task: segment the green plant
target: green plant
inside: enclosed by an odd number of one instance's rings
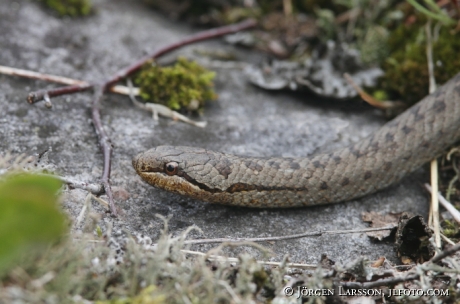
[[[180,57],[174,66],[166,67],[161,67],[153,63],[148,64],[142,68],[135,78],[135,83],[140,86],[140,94],[143,99],[149,102],[154,102],[163,104],[174,110],[189,110],[196,111],[201,109],[206,101],[218,98],[213,89],[213,81],[215,73],[207,70],[193,61],[188,61],[186,58]]]
[[[59,239],[66,231],[66,223],[64,215],[58,210],[58,191],[61,186],[61,182],[54,178],[46,176],[41,176],[29,174],[15,174],[4,178],[0,183],[0,274],[12,267],[19,258],[32,252],[37,252],[41,248],[45,248]]]
[[[438,5],[435,1],[431,0],[426,0],[422,1],[426,4],[427,8],[415,0],[407,0],[415,9],[422,13],[429,18],[442,22],[445,25],[451,25],[455,23],[454,20],[449,17]]]
[[[90,0],[39,0],[47,6],[57,12],[61,16],[73,16],[71,17],[79,16],[83,16],[87,15],[91,12],[92,6]]]
[[[381,82],[381,88],[390,94],[392,99],[401,99],[410,104],[419,100],[428,94],[429,81],[427,57],[426,54],[426,38],[425,29],[426,19],[419,15],[419,20],[415,23],[408,25],[402,24],[392,32],[388,40],[390,53],[383,65],[385,74]],[[440,84],[444,83],[460,71],[460,37],[459,33],[447,26],[441,26],[438,31],[437,38],[432,44],[434,69],[434,75],[437,83]]]

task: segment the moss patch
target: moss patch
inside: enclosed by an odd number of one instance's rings
[[[204,105],[206,100],[215,100],[217,97],[213,89],[213,80],[216,74],[202,67],[194,61],[188,61],[186,58],[180,57],[174,66],[166,67],[161,67],[153,63],[146,64],[134,79],[135,83],[140,86],[140,94],[143,99],[149,102],[159,103],[165,105],[174,110],[180,110],[199,111]]]
[[[428,94],[429,86],[429,79],[427,58],[426,51],[426,44],[425,21],[422,20],[410,25],[403,24],[391,33],[389,39],[390,55],[383,65],[385,73],[381,83],[381,88],[389,93],[392,98],[402,100],[411,104],[416,102]],[[434,69],[434,75],[437,83],[442,84],[451,78],[460,71],[460,34],[449,27],[440,27],[436,39],[432,45]]]
[[[72,16],[72,17],[88,15],[91,11],[92,7],[90,0],[39,0],[42,2],[48,7],[57,12],[61,16]]]

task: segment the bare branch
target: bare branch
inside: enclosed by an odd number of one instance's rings
[[[439,201],[447,211],[449,211],[454,219],[459,223],[460,223],[460,212],[448,201],[438,192],[438,197]],[[431,185],[425,184],[425,188],[431,193],[432,193]]]
[[[240,259],[236,258],[235,258],[217,255],[209,255],[205,253],[195,251],[185,250],[181,250],[181,252],[192,255],[196,255],[205,257],[210,260],[214,261],[225,262],[225,261],[234,263],[238,263]],[[318,266],[313,264],[293,263],[285,263],[286,267],[290,268],[294,268],[314,270],[314,269],[318,268]],[[282,262],[278,262],[262,261],[258,260],[257,263],[268,266],[276,266],[280,267],[282,264]]]
[[[116,208],[114,204],[112,191],[110,185],[111,159],[112,151],[113,151],[111,142],[102,124],[100,114],[100,103],[103,96],[103,85],[97,85],[94,89],[94,95],[92,105],[92,117],[93,123],[96,133],[98,136],[99,142],[103,155],[104,162],[103,169],[103,174],[101,180],[105,191],[107,195],[111,213],[116,217],[117,213]]]
[[[460,243],[457,244],[449,248],[434,256],[429,262],[434,263],[435,263],[440,261],[446,257],[451,255],[460,250]]]
[[[184,244],[198,244],[221,243],[226,242],[230,243],[239,242],[257,242],[276,241],[292,239],[308,237],[313,237],[325,235],[342,234],[358,233],[378,231],[386,230],[390,230],[395,228],[398,226],[389,226],[391,227],[368,228],[364,229],[350,230],[321,231],[314,231],[298,234],[289,235],[285,236],[280,236],[257,238],[238,238],[232,239],[224,238],[208,239],[204,239],[192,240],[184,241]]]
[[[200,32],[184,39],[161,48],[146,56],[140,59],[131,65],[125,68],[120,70],[107,80],[104,82],[103,86],[104,92],[108,90],[117,82],[137,71],[148,61],[156,59],[165,54],[182,47],[190,44],[222,36],[253,27],[256,25],[256,21],[251,19],[235,24],[216,28]],[[67,94],[71,94],[88,90],[93,88],[95,84],[84,83],[86,85],[73,85],[71,86],[48,90],[40,90],[29,94],[28,101],[30,104],[43,100],[44,96],[54,97]]]
[[[41,73],[33,71],[4,66],[0,65],[0,73],[5,75],[16,76],[27,78],[51,82],[63,84],[74,86],[75,85],[90,85],[87,82],[80,80],[49,74]],[[126,95],[130,94],[130,89],[124,86],[118,85],[110,88],[110,92]],[[139,92],[139,88],[132,88],[133,94],[138,96]]]

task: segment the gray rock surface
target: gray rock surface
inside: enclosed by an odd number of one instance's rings
[[[268,156],[306,156],[344,146],[361,139],[374,131],[385,122],[380,113],[367,107],[357,107],[351,102],[332,102],[309,95],[266,92],[250,85],[240,69],[217,69],[216,88],[219,97],[218,102],[210,103],[201,119],[208,120],[208,128],[202,129],[164,119],[155,124],[150,114],[133,107],[127,97],[108,94],[103,102],[102,119],[114,145],[112,180],[117,204],[121,211],[120,219],[112,219],[99,204],[93,203],[94,211],[102,215],[100,225],[104,228],[111,221],[115,229],[145,234],[156,240],[164,224],[155,214],[170,217],[169,228],[171,233],[176,234],[195,224],[203,231],[190,234],[194,238],[243,237],[262,237],[294,234],[315,230],[357,229],[368,227],[361,219],[361,213],[366,211],[389,212],[407,211],[425,214],[428,200],[420,185],[423,175],[422,171],[404,179],[401,183],[377,194],[356,201],[326,206],[286,210],[265,210],[234,208],[208,204],[160,191],[141,181],[131,166],[131,158],[138,153],[157,145],[189,145],[238,154]],[[84,80],[97,80],[118,70],[153,49],[178,40],[198,30],[187,25],[169,20],[146,8],[138,1],[95,1],[98,14],[81,19],[58,18],[35,2],[0,0],[0,64]],[[86,181],[98,181],[102,171],[102,156],[90,118],[91,93],[84,93],[55,98],[53,110],[48,110],[41,104],[30,106],[25,100],[28,92],[57,85],[0,74],[0,151],[31,154],[40,153],[51,147],[50,161],[57,169],[57,173]],[[397,259],[390,243],[374,243],[364,233],[340,235],[333,235],[265,243],[274,253],[272,260],[281,260],[283,255],[289,254],[292,262],[316,263],[323,252],[334,260],[342,263],[363,255],[373,259],[384,256],[397,263]],[[192,55],[195,48],[211,50],[232,49],[242,61],[257,62],[262,55],[236,49],[217,40],[186,47],[169,56]],[[86,192],[78,189],[66,191],[63,206],[73,220],[82,209]],[[205,251],[216,245],[194,245],[191,250]],[[257,251],[251,248],[243,248],[255,255]]]

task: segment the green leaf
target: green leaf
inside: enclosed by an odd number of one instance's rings
[[[39,249],[55,242],[66,232],[66,223],[65,216],[59,211],[58,204],[58,192],[61,185],[60,181],[51,177],[28,174],[20,174],[10,176],[0,182],[0,273],[12,267],[19,257],[34,252]]]

